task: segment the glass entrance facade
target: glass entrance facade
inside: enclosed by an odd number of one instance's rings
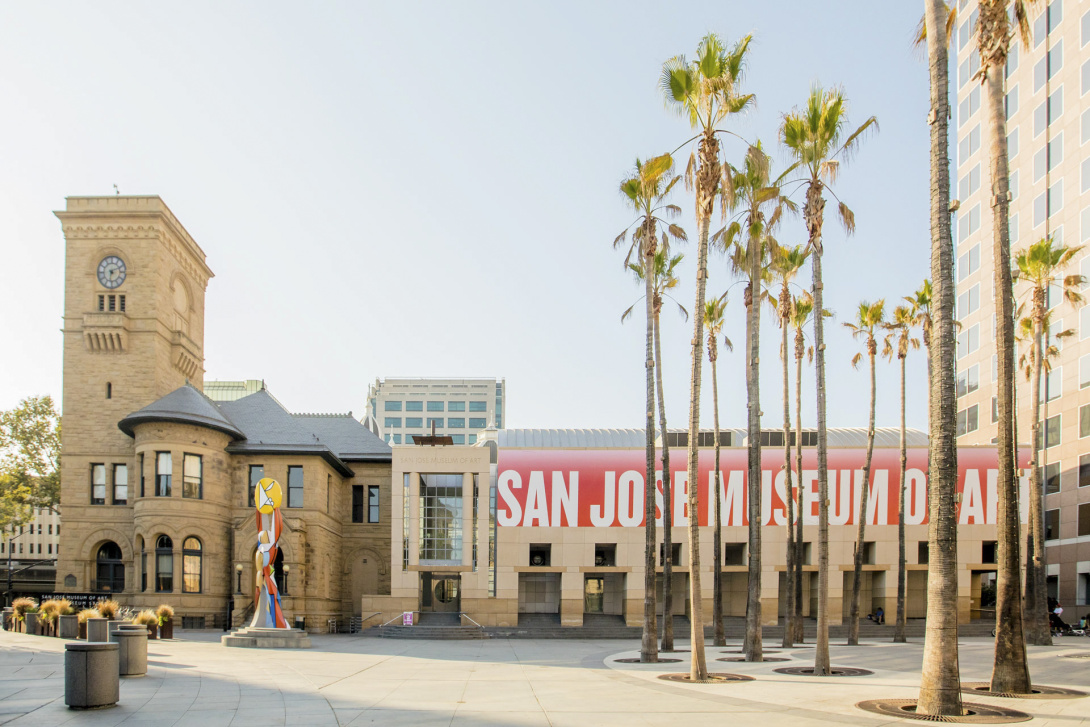
[[[421,474],[420,479],[419,504],[420,518],[419,561],[420,565],[462,565],[463,529],[463,478],[461,474]]]

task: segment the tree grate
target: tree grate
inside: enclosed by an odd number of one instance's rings
[[[1075,699],[1088,696],[1085,692],[1066,688],[1035,685],[1031,686],[1031,693],[1026,694],[1022,693],[998,692],[991,691],[989,682],[962,682],[962,692],[993,697],[1023,699]]]
[[[917,700],[909,699],[886,699],[884,700],[868,700],[857,703],[856,707],[862,710],[882,715],[920,721],[948,723],[998,724],[1025,722],[1032,719],[1031,715],[1015,710],[1003,707],[976,703],[963,703],[964,715],[925,715],[916,713]]]
[[[845,667],[831,667],[829,675],[816,675],[814,666],[800,667],[790,667],[778,668],[774,670],[777,673],[790,675],[807,676],[851,677],[856,676],[865,676],[872,675],[873,672],[865,669]]]
[[[638,657],[633,657],[631,658],[620,658],[612,660],[616,663],[637,664],[641,663],[650,665],[657,664],[680,663],[683,659],[665,658],[660,658],[654,662],[644,662]]]
[[[1064,654],[1065,658],[1080,659],[1090,659],[1090,653],[1079,653],[1077,654],[1069,654],[1065,655]]]
[[[747,663],[781,662],[787,662],[792,660],[787,657],[769,657],[765,656],[761,661]],[[716,659],[716,661],[727,662],[747,662],[746,657],[742,656],[738,656],[734,657],[721,657]]]
[[[682,674],[663,674],[658,676],[658,679],[675,682],[694,684],[721,684],[753,681],[754,677],[743,675],[727,673],[708,673],[706,680],[692,681],[688,673]]]

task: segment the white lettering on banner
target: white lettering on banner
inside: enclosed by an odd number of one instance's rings
[[[786,501],[788,495],[786,491],[787,485],[787,471],[782,469],[776,474],[775,481],[775,490],[780,499],[781,503],[772,514],[775,525],[785,525],[787,516]],[[768,523],[767,517],[763,522]]]
[[[579,492],[578,471],[569,472],[570,487],[565,485],[563,473],[559,471],[552,471],[552,508],[551,519],[554,527],[561,527],[565,525],[561,518],[562,510],[566,520],[566,526],[571,527],[578,527],[578,506]]]
[[[548,510],[545,490],[544,475],[542,471],[535,470],[530,472],[526,505],[525,518],[523,524],[527,526],[549,526]]]
[[[688,526],[689,522],[688,511],[688,471],[682,471],[675,474],[672,490],[672,497],[673,503],[672,507],[673,527],[683,527]]]
[[[624,527],[633,527],[639,525],[643,517],[644,501],[644,479],[639,472],[629,470],[621,474],[618,486],[618,516],[619,524]]]
[[[724,526],[743,526],[745,513],[743,509],[744,495],[744,488],[743,473],[739,471],[729,471],[727,475],[725,489],[721,478],[720,486],[721,492],[721,521]],[[709,503],[709,514],[714,513],[713,505]]]
[[[828,474],[829,479],[828,484],[832,502],[829,511],[829,525],[846,525],[852,512],[858,510],[858,502],[852,503],[853,489],[851,482],[851,470],[840,470],[838,481],[837,471],[829,469]]]
[[[521,506],[510,490],[522,488],[521,476],[514,470],[507,470],[500,474],[497,480],[497,487],[500,498],[506,510],[502,508],[497,508],[497,523],[501,526],[516,526],[520,524],[522,513]]]
[[[867,524],[874,525],[884,525],[889,524],[889,515],[888,494],[889,488],[888,469],[872,469],[872,481],[868,499]]]
[[[818,470],[804,470],[802,480],[804,491],[803,513],[804,513],[803,525],[817,525],[819,520],[818,509],[819,502],[818,497],[819,491],[818,474]]]
[[[604,503],[600,505],[592,504],[590,510],[591,524],[595,527],[611,527],[615,519],[616,489],[616,473],[612,471],[606,471],[604,479]]]
[[[923,471],[915,468],[911,468],[906,470],[906,480],[908,487],[907,505],[905,513],[905,524],[910,525],[917,525],[922,524],[927,516],[927,500],[926,477]]]
[[[762,525],[769,525],[772,517],[772,497],[773,479],[772,472],[767,470],[762,470],[761,495],[761,512],[760,516]]]
[[[962,492],[962,499],[958,521],[960,525],[979,524],[983,522],[984,510],[984,500],[980,484],[979,471],[975,469],[967,469],[965,475],[965,480]]]
[[[997,524],[997,506],[998,490],[997,486],[998,470],[994,469],[988,469],[986,476],[985,513],[985,522],[991,524]]]

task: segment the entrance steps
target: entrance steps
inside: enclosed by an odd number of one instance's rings
[[[391,624],[367,630],[373,634],[383,638],[453,640],[488,639],[489,635],[485,630],[474,624],[462,625],[460,616],[456,613],[421,613],[418,623],[411,626],[407,626]]]

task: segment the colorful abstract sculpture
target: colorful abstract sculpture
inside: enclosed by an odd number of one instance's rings
[[[284,496],[280,484],[272,478],[263,478],[256,484],[254,496],[256,508],[258,546],[255,555],[255,612],[250,628],[288,628],[274,576],[274,571],[278,550],[277,544],[283,529],[283,519],[280,508]]]

